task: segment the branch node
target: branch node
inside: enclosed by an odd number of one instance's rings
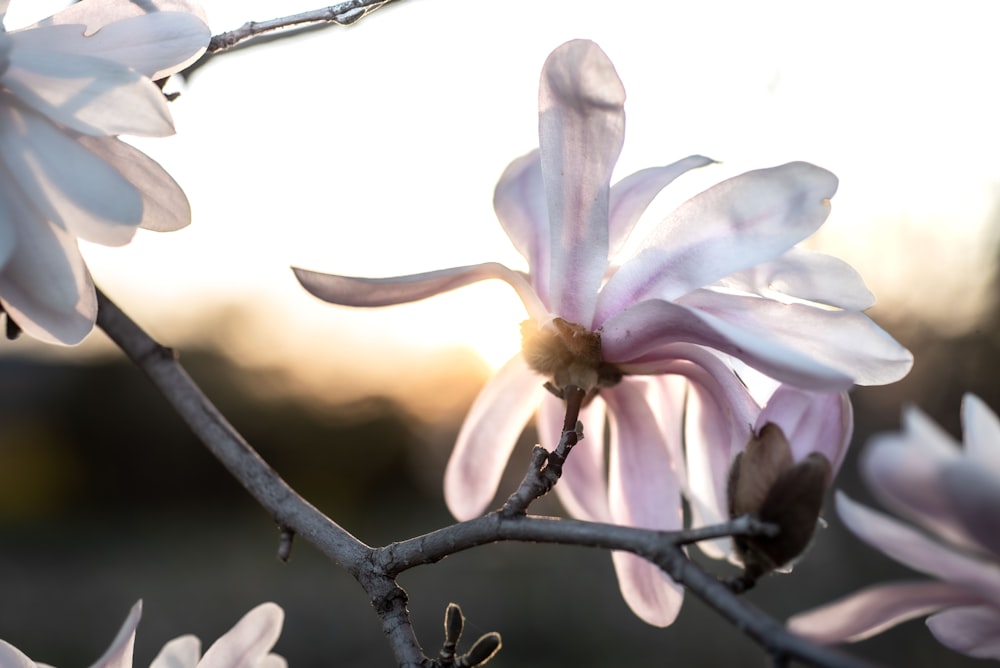
[[[295,531],[289,527],[279,524],[278,528],[280,533],[279,536],[279,543],[277,553],[279,560],[286,564],[289,561],[295,535]]]

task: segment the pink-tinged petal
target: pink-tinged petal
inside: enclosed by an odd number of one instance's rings
[[[1000,603],[1000,572],[996,565],[968,556],[939,543],[883,514],[856,503],[839,491],[836,496],[836,503],[839,516],[852,532],[864,541],[912,569],[934,576],[965,588],[988,600]]]
[[[0,640],[0,666],[7,668],[38,668],[38,665],[16,648],[5,641]],[[0,6],[0,10],[4,9]]]
[[[960,445],[943,429],[918,408],[913,406],[905,406],[902,418],[903,437],[915,451],[919,451],[921,457],[932,457],[943,460],[951,460],[960,456]]]
[[[554,489],[569,514],[580,519],[602,522],[611,522],[606,476],[604,431],[606,419],[606,413],[604,401],[598,397],[582,410],[578,420],[583,423],[584,437],[573,448],[565,463],[562,476]],[[546,392],[542,397],[536,422],[540,444],[550,451],[557,447],[565,417],[565,402]]]
[[[1000,477],[976,463],[964,459],[939,471],[946,498],[952,507],[955,522],[978,547],[995,558],[1000,557],[1000,514],[996,513],[1000,505]]]
[[[675,462],[671,461],[667,444],[642,390],[626,380],[620,384],[601,393],[607,403],[610,424],[609,501],[613,520],[619,524],[651,529],[676,530],[682,527],[682,511]],[[667,626],[675,620],[683,599],[683,589],[671,580],[656,566],[633,555],[615,553],[613,557],[623,597],[635,614],[648,623],[657,626]]]
[[[131,240],[142,217],[142,199],[138,191],[113,167],[75,141],[76,135],[59,129],[43,117],[16,104],[1,104],[10,101],[8,96],[0,95],[0,144],[4,149],[1,159],[5,164],[11,182],[43,217],[65,228],[75,236],[104,245],[122,245]]]
[[[444,491],[447,507],[458,520],[465,520],[478,516],[484,511],[496,493],[503,471],[520,434],[540,403],[544,390],[541,378],[528,368],[522,356],[518,354],[509,361],[486,385],[473,403],[465,419],[445,471]]]
[[[17,250],[0,272],[0,302],[5,310],[28,335],[45,342],[72,345],[79,343],[93,328],[97,312],[96,293],[90,276],[73,236],[41,219],[28,213],[19,219]]]
[[[116,138],[110,137],[94,137],[78,136],[77,141],[92,153],[112,166],[137,190],[141,198],[142,212],[140,227],[159,232],[174,231],[187,226],[191,221],[191,208],[185,193],[167,172],[156,162],[137,149]]]
[[[606,322],[602,330],[602,350],[605,360],[632,374],[646,368],[663,355],[662,349],[676,343],[692,343],[704,346],[735,357],[776,379],[808,389],[824,391],[845,391],[855,382],[851,376],[818,361],[806,353],[786,346],[769,332],[739,327],[703,311],[660,300],[648,300],[635,305]]]
[[[201,655],[201,642],[195,635],[186,635],[173,639],[164,645],[151,664],[149,668],[196,668]]]
[[[920,582],[904,582],[874,586],[857,592],[832,603],[794,616],[787,621],[789,631],[821,644],[860,641],[878,634],[905,621],[923,616],[949,606],[975,603],[981,600],[969,591],[951,584],[932,581]]]
[[[995,475],[1000,476],[1000,421],[995,413],[980,399],[976,395],[967,394],[963,397],[962,408],[962,418],[965,448],[966,455],[975,463],[991,471]]]
[[[626,177],[612,186],[610,193],[609,228],[609,256],[613,258],[619,251],[640,217],[659,192],[677,178],[688,171],[715,163],[712,159],[698,155],[693,155],[666,166],[654,167],[641,170]]]
[[[95,663],[91,668],[132,668],[133,653],[136,629],[141,617],[142,607],[141,599],[134,605],[108,650]]]
[[[267,655],[280,635],[284,618],[284,613],[281,607],[274,603],[268,602],[256,607],[246,614],[232,629],[222,636],[207,650],[197,668],[256,668],[261,659]]]
[[[849,310],[862,311],[875,305],[875,298],[864,282],[862,277],[852,266],[836,257],[800,248],[794,247],[777,259],[759,264],[746,270],[729,276],[719,281],[722,286],[764,296],[786,295],[795,298]]]
[[[1000,610],[990,606],[970,606],[943,611],[929,618],[926,623],[939,642],[956,651],[971,657],[1000,660]]]
[[[777,301],[708,290],[696,290],[676,302],[696,311],[710,322],[721,320],[753,336],[770,337],[778,345],[809,356],[821,363],[851,376],[857,384],[878,385],[897,381],[908,373],[913,363],[913,355],[864,314],[852,311],[830,310],[797,303],[786,304]]]
[[[548,293],[550,249],[548,212],[539,151],[535,150],[511,162],[496,185],[494,196],[494,207],[500,223],[516,248],[529,263],[532,283],[544,302]]]
[[[607,264],[610,178],[623,143],[625,91],[610,61],[595,43],[584,40],[573,40],[562,45],[552,52],[543,67],[539,97],[539,122],[541,167],[546,189],[550,226],[550,278],[548,286],[551,310],[568,321],[586,326],[590,323],[597,295]]]
[[[316,297],[334,304],[359,307],[374,307],[406,303],[416,301],[487,279],[497,279],[504,280],[513,287],[524,304],[530,317],[539,322],[546,322],[549,318],[548,311],[522,273],[513,271],[501,264],[491,262],[390,278],[370,278],[352,277],[321,273],[292,267],[295,275],[304,288]]]
[[[29,27],[69,24],[80,24],[85,26],[87,34],[91,34],[112,23],[122,20],[157,12],[179,12],[193,14],[207,23],[207,16],[199,3],[193,0],[132,0],[125,2],[118,0],[82,0]]]
[[[81,24],[50,24],[33,29],[15,32],[18,46],[50,50],[73,56],[83,56],[113,61],[154,80],[159,79],[178,71],[198,58],[205,50],[211,37],[210,31],[204,20],[195,14],[178,12],[156,12],[128,17],[105,24],[96,32]]]
[[[286,660],[279,655],[273,654],[269,654],[258,662],[254,668],[287,668],[288,664]]]
[[[4,74],[4,86],[28,105],[62,125],[84,134],[107,135],[167,136],[175,132],[163,92],[148,78],[124,65],[110,60],[80,55],[69,56],[48,48],[22,48],[19,43],[30,31],[11,34],[15,44],[10,53],[10,66]],[[69,25],[41,29],[66,33]],[[50,37],[55,40],[65,37],[61,34]]]
[[[10,201],[15,197],[19,198],[21,195],[17,188],[0,181],[0,271],[14,252],[17,241],[17,237],[15,220],[19,209]]]
[[[720,183],[683,204],[651,232],[636,255],[615,273],[601,291],[595,321],[597,326],[635,302],[651,298],[671,300],[737,272],[778,257],[819,228],[829,213],[829,200],[837,190],[837,179],[832,173],[806,163],[790,163],[779,167],[749,172]]]
[[[756,433],[769,422],[779,426],[790,444],[794,462],[799,462],[813,452],[823,454],[831,464],[833,475],[838,472],[853,435],[853,409],[846,393],[820,393],[805,391],[790,385],[782,385],[773,394],[759,416],[754,427]]]

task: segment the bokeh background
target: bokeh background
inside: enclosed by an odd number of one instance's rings
[[[618,175],[699,152],[722,162],[677,181],[652,205],[647,221],[711,184],[742,171],[802,159],[830,168],[842,179],[830,220],[807,245],[845,257],[861,271],[880,300],[870,315],[915,352],[915,370],[897,385],[855,390],[856,444],[837,485],[853,497],[871,503],[853,462],[870,433],[898,427],[901,406],[915,403],[958,436],[960,396],[970,390],[998,408],[997,226],[1000,221],[1000,98],[995,95],[1000,7],[992,3],[732,2],[674,3],[549,0],[523,5],[487,0],[405,0],[348,29],[312,30],[214,58],[172,86],[176,137],[135,143],[163,164],[184,187],[195,211],[191,228],[166,235],[141,233],[127,248],[83,248],[98,285],[161,341],[177,349],[191,374],[264,457],[307,498],[371,545],[432,531],[450,521],[440,493],[443,469],[463,413],[491,371],[517,351],[522,307],[505,285],[482,284],[406,307],[355,311],[322,304],[300,290],[288,266],[367,276],[393,275],[490,260],[524,266],[491,213],[492,188],[507,163],[537,145],[537,82],[541,65],[552,48],[573,37],[593,38],[610,55],[627,89],[628,127]],[[100,655],[137,598],[145,605],[135,665],[146,665],[166,640],[190,631],[209,643],[254,604],[273,599],[286,609],[286,628],[276,648],[296,666],[391,666],[392,658],[361,588],[302,541],[287,565],[276,560],[277,530],[99,331],[78,347],[64,350],[21,340],[0,346],[0,636],[40,661],[63,666],[87,665]],[[634,618],[619,597],[609,557],[598,551],[512,544],[484,547],[403,575],[419,637],[431,655],[437,651],[444,607],[458,601],[469,617],[468,636],[496,629],[505,639],[498,666],[767,666],[761,651],[690,596],[675,626],[654,630]],[[768,578],[749,596],[781,619],[874,581],[913,576],[844,532],[832,510],[810,553],[791,575]],[[978,665],[941,647],[916,620],[850,650],[894,666]],[[318,7],[304,0],[204,0],[213,32]],[[14,0],[6,19],[8,30],[57,10],[64,2]],[[522,474],[533,435],[527,432],[502,493]],[[543,500],[540,512],[561,513],[554,501]]]

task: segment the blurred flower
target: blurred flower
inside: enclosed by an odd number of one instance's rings
[[[179,637],[165,644],[149,668],[285,668],[287,664],[283,657],[268,653],[279,637],[283,623],[284,613],[280,606],[269,602],[260,605],[251,610],[229,631],[218,639],[202,656],[200,642],[197,637],[189,635]],[[91,668],[131,668],[136,631],[141,615],[142,605],[140,600],[133,608],[106,653]],[[11,645],[0,639],[0,666],[7,668],[46,668],[46,664],[35,663]]]
[[[78,344],[93,328],[97,310],[94,285],[77,246],[77,238],[110,246],[128,244],[138,227],[163,231],[178,229],[190,223],[190,207],[182,190],[160,166],[144,154],[117,139],[116,135],[165,136],[175,131],[163,93],[153,80],[161,79],[193,62],[206,48],[210,35],[201,7],[188,0],[84,0],[32,26],[6,33],[0,23],[0,305],[21,329],[44,342]],[[0,22],[7,10],[8,0],[0,0]]]
[[[551,450],[560,436],[566,407],[557,396],[572,385],[585,390],[589,401],[580,415],[586,438],[574,448],[556,490],[568,511],[578,517],[656,529],[679,529],[682,524],[679,472],[683,465],[680,436],[687,381],[707,398],[706,409],[721,420],[735,420],[741,413],[729,401],[744,401],[745,390],[728,362],[732,355],[778,380],[818,391],[844,391],[853,383],[886,383],[907,373],[912,356],[860,311],[871,305],[871,295],[851,267],[829,256],[792,249],[825,221],[838,182],[830,172],[805,163],[794,163],[736,176],[689,200],[652,230],[634,254],[619,258],[623,245],[647,205],[666,185],[690,169],[713,163],[707,157],[691,156],[670,165],[642,170],[609,186],[624,138],[624,89],[608,57],[592,42],[576,39],[557,48],[543,66],[540,90],[540,148],[514,161],[499,179],[493,203],[501,224],[530,267],[529,276],[493,262],[388,279],[355,278],[295,270],[303,287],[327,302],[355,306],[379,306],[413,301],[492,277],[505,280],[518,292],[531,319],[522,325],[523,352],[508,362],[480,393],[464,423],[445,475],[445,498],[452,513],[461,520],[481,513],[493,498],[517,437],[536,410],[541,443]],[[680,606],[682,591],[656,568],[632,554],[613,554],[623,596],[638,615],[656,625],[671,624]],[[610,426],[609,454],[605,457],[605,424]],[[553,392],[546,394],[539,375]]]
[[[1000,420],[974,395],[965,395],[963,402],[964,449],[915,407],[904,411],[904,432],[875,437],[865,452],[860,468],[872,493],[884,504],[928,532],[920,532],[888,516],[856,503],[841,493],[837,497],[838,512],[846,525],[860,538],[910,568],[937,577],[941,581],[911,581],[873,586],[826,606],[789,619],[790,630],[824,643],[860,640],[879,633],[903,621],[936,612],[925,622],[938,640],[950,648],[973,657],[1000,659],[1000,504]]]

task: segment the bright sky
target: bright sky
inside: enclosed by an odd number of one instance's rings
[[[831,217],[815,243],[858,266],[887,312],[904,307],[929,324],[967,325],[988,274],[996,233],[988,220],[1000,191],[1000,96],[995,93],[1000,57],[1000,2],[843,2],[668,2],[557,0],[521,4],[491,0],[404,0],[347,29],[337,27],[219,57],[195,75],[172,106],[178,135],[135,143],[165,166],[187,191],[195,213],[191,228],[171,234],[142,233],[130,246],[112,249],[89,246],[83,249],[97,282],[147,328],[176,345],[193,326],[189,317],[217,313],[214,322],[197,321],[249,363],[285,366],[302,363],[325,374],[341,364],[371,365],[407,342],[417,350],[455,344],[472,345],[494,366],[516,352],[523,309],[504,284],[484,284],[403,308],[355,311],[322,304],[299,288],[288,266],[368,276],[395,275],[490,260],[523,267],[492,213],[492,190],[507,162],[537,146],[537,90],[540,67],[551,49],[570,38],[585,37],[598,42],[614,62],[628,94],[626,140],[617,175],[700,152],[723,162],[676,182],[653,208],[660,213],[716,181],[749,169],[806,159],[834,171],[842,179]],[[204,0],[213,32],[322,6],[305,0]],[[64,2],[14,0],[6,21],[8,28],[50,11]]]

